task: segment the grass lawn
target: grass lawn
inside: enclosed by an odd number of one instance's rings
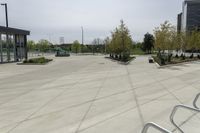
[[[132,54],[135,55],[145,55],[146,54],[142,49],[138,48],[134,48],[132,51]]]

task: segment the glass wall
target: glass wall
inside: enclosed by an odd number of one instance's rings
[[[17,60],[21,61],[25,56],[24,40],[24,36],[20,35],[17,35],[16,38],[16,56]]]
[[[1,34],[0,37],[0,61],[1,63],[6,62],[11,62],[15,61],[15,56],[16,58],[15,53],[15,40],[13,35],[8,35],[8,36],[4,34]]]

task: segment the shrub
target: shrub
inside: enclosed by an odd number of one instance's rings
[[[161,65],[165,65],[166,63],[166,59],[165,58],[161,56],[160,59],[160,63]]]
[[[118,59],[118,55],[115,55],[115,59]]]
[[[156,62],[160,65],[165,65],[168,60],[168,57],[165,55],[163,55],[159,53],[158,52],[157,57],[153,57]]]
[[[176,54],[175,58],[179,58],[178,54]]]
[[[185,56],[182,52],[181,57],[181,59],[184,60],[187,58]]]
[[[190,57],[191,59],[194,58],[194,54],[192,53]]]
[[[36,58],[23,61],[23,63],[27,63],[40,64],[48,63],[49,62],[53,60],[51,59],[47,59],[43,57],[39,57],[41,58]]]
[[[129,60],[130,56],[130,54],[128,53],[123,53],[122,61],[126,61],[125,62]]]
[[[120,61],[122,58],[121,53],[119,56]]]
[[[170,62],[171,62],[172,54],[169,54],[167,58],[167,61]]]

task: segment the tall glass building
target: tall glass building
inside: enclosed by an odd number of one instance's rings
[[[200,0],[186,0],[183,2],[182,13],[178,14],[178,27],[177,25],[178,32],[188,32],[198,28],[199,30],[200,28]]]

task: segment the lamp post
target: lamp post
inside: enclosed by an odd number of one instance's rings
[[[1,3],[2,6],[5,6],[5,10],[6,20],[6,27],[8,27],[8,16],[7,3]]]
[[[1,3],[2,6],[5,6],[5,10],[6,22],[6,26],[8,29],[8,14],[7,3]],[[9,62],[10,60],[10,50],[8,42],[8,33],[6,33],[6,37],[7,47],[7,58]]]

